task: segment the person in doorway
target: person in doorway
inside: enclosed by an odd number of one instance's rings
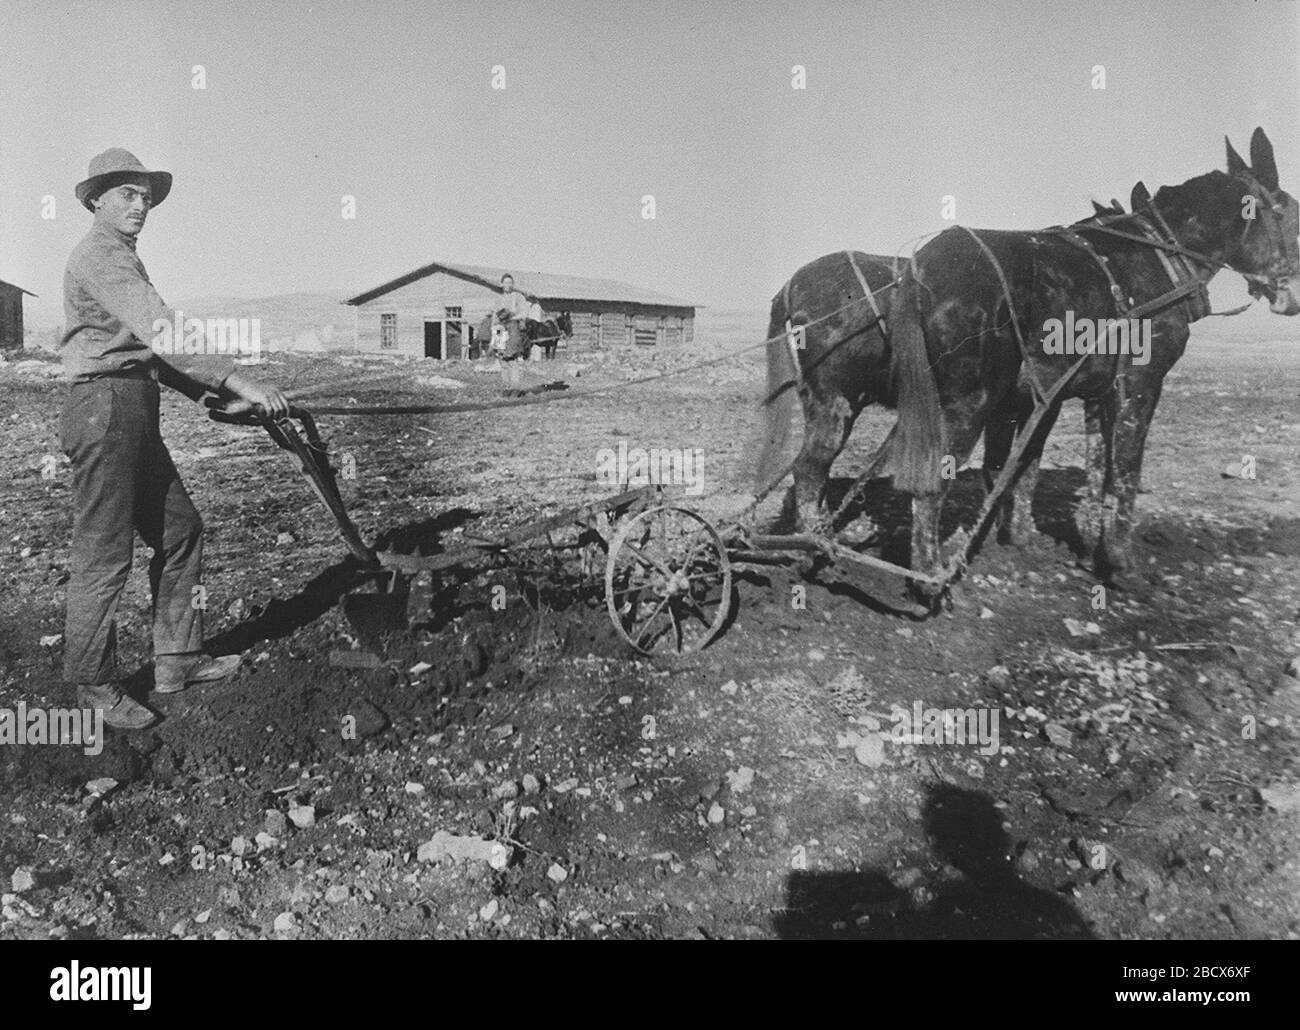
[[[63,279],[67,331],[62,341],[65,377],[70,383],[62,414],[60,446],[72,464],[73,526],[65,631],[64,677],[75,689],[80,707],[103,710],[106,724],[123,729],[141,729],[157,719],[152,710],[123,692],[117,660],[116,611],[130,571],[135,533],[154,551],[149,570],[153,604],[154,691],[165,694],[231,675],[239,665],[238,654],[212,659],[203,652],[202,593],[203,525],[159,433],[159,385],[178,390],[195,401],[214,394],[231,414],[254,410],[276,419],[288,416],[290,403],[280,390],[242,375],[227,355],[182,352],[180,347],[158,345],[160,325],[172,325],[177,315],[157,294],[135,249],[150,212],[165,200],[173,186],[170,173],[148,170],[128,151],[115,147],[91,159],[87,178],[75,187],[76,198],[95,217],[91,229],[71,253]]]

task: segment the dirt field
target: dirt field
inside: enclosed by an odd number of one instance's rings
[[[1134,594],[1098,596],[1079,559],[1070,506],[1082,483],[1081,412],[1070,407],[1051,440],[1034,510],[1041,537],[1024,552],[986,543],[947,613],[923,622],[903,615],[901,580],[833,570],[742,575],[735,621],[710,649],[675,660],[632,657],[610,626],[599,590],[531,568],[416,585],[410,634],[388,640],[380,668],[337,668],[330,653],[360,646],[336,605],[352,574],[333,524],[288,459],[260,431],[212,424],[182,398],[164,399],[164,434],[207,525],[208,631],[213,650],[245,653],[237,679],[162,702],[163,723],[139,735],[114,734],[95,758],[72,746],[0,746],[0,937],[915,937],[1280,938],[1300,936],[1297,758],[1300,682],[1283,671],[1300,650],[1300,422],[1295,344],[1196,328],[1188,356],[1168,380],[1147,453],[1139,537],[1144,583]],[[596,481],[597,450],[618,445],[702,448],[705,494],[684,501],[718,517],[743,505],[762,369],[754,355],[692,374],[580,401],[436,418],[321,418],[333,453],[357,462],[343,494],[365,537],[427,552],[613,492]],[[0,365],[0,451],[9,474],[0,487],[0,707],[72,704],[58,676],[70,523],[68,466],[56,449],[61,383]],[[350,394],[363,404],[391,398],[457,401],[499,397],[497,377],[428,362],[407,366],[401,380]],[[899,738],[896,711],[973,709],[998,720],[997,744]],[[577,388],[679,366],[687,357],[624,352],[534,367]],[[124,663],[147,688],[148,591],[141,549],[120,617]],[[277,359],[263,373],[295,386],[371,374],[327,359]],[[907,507],[881,483],[867,507],[893,529],[882,553],[899,561],[906,545]],[[889,422],[865,417],[835,471],[842,491]],[[950,524],[978,505],[975,471],[963,473]],[[1254,481],[1220,474],[1247,453],[1257,460]],[[420,383],[422,375],[460,379],[460,391]],[[490,604],[496,584],[507,587],[504,612]]]

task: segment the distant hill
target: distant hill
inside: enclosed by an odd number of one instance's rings
[[[273,349],[281,348],[301,337],[315,335],[326,349],[351,348],[354,311],[342,303],[350,293],[311,293],[303,292],[254,299],[226,296],[209,296],[187,299],[175,306],[189,317],[256,318],[261,319],[261,334],[264,346]]]

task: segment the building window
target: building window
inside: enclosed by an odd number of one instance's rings
[[[380,342],[381,348],[396,348],[396,314],[381,314],[380,337]]]
[[[445,317],[448,319],[453,319],[458,320],[463,318],[463,310],[462,306],[445,306]]]

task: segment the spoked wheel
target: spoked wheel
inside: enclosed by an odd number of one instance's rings
[[[727,619],[731,603],[731,569],[724,543],[714,527],[704,518],[688,508],[664,506],[648,509],[625,522],[616,533],[610,547],[605,578],[607,606],[615,626],[634,648],[649,655],[658,650],[672,650],[680,654],[705,647],[718,633]]]

